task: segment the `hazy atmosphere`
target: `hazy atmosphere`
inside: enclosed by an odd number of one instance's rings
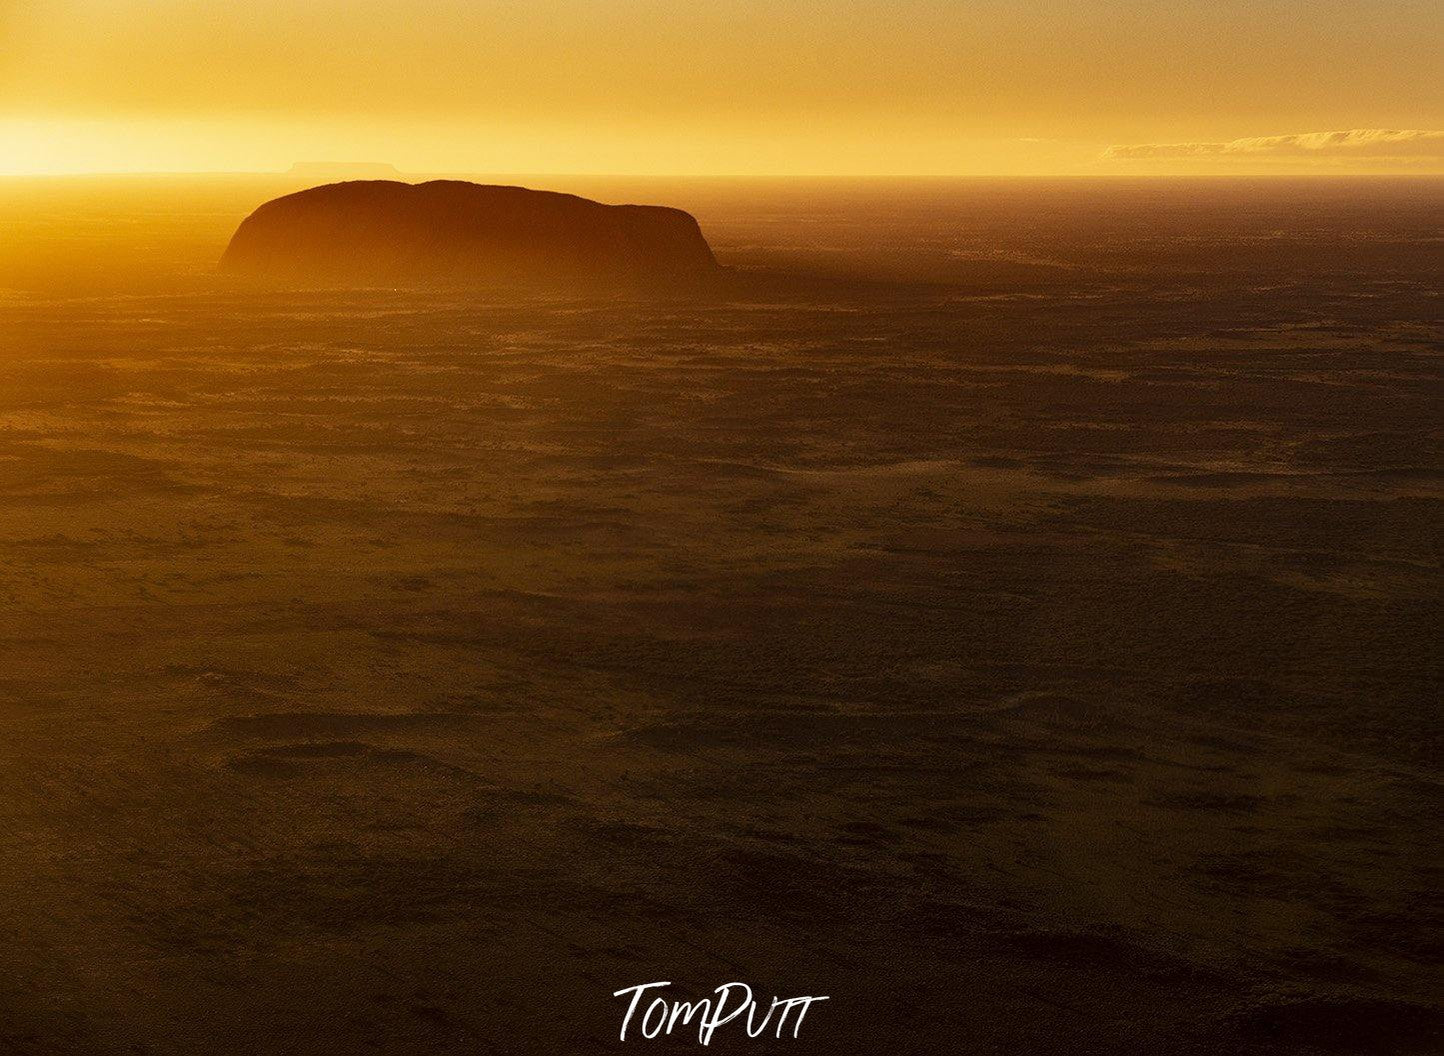
[[[1444,13],[1430,0],[1218,0],[1206,4],[1170,0],[696,0],[431,0],[424,4],[373,0],[0,0],[0,172],[278,170],[299,159],[382,161],[415,172],[731,174],[985,174],[1444,171],[1444,103],[1438,90]],[[1300,140],[1298,136],[1361,131],[1363,136]]]
[[[1006,0],[378,2],[0,1],[0,1056],[532,1056],[694,1052],[885,1056],[1427,1056],[1444,1051],[1440,538],[1444,522],[1444,145],[1437,4]]]

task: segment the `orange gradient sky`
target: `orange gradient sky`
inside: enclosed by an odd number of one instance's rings
[[[1076,174],[1251,172],[1444,172],[1443,4],[1421,0],[555,0],[0,0],[0,173],[239,170],[278,170],[297,160],[380,160],[414,172],[716,174]]]

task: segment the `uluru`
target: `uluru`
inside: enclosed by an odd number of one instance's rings
[[[376,180],[344,182],[315,187],[265,202],[240,224],[221,260],[221,269],[231,273],[289,281],[479,284],[684,289],[704,285],[722,272],[694,217],[681,209],[644,205],[608,205],[570,194],[448,180],[418,183]]]

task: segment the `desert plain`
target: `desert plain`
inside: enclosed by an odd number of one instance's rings
[[[711,182],[582,188],[605,201],[658,201],[692,210],[733,280],[705,299],[589,299],[501,290],[251,288],[213,273],[230,230],[275,187],[223,176],[206,180],[3,181],[0,210],[28,249],[0,251],[0,1052],[29,1056],[692,1051],[696,1035],[620,1042],[621,988],[660,979],[697,998],[735,978],[767,995],[826,994],[796,1040],[716,1036],[725,1052],[1222,1054],[1425,1053],[1440,1045],[1440,286],[1444,188],[1438,180]]]

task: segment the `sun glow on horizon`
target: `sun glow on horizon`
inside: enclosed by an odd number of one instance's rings
[[[1318,0],[1307,19],[1283,0],[1222,0],[1215,4],[988,0],[966,5],[947,0],[707,0],[684,6],[656,0],[436,0],[423,10],[397,0],[58,0],[52,3],[0,2],[0,174],[286,170],[298,158],[377,158],[412,172],[533,172],[664,175],[971,175],[1444,172],[1444,108],[1427,87],[1441,72],[1433,46],[1444,27],[1438,6],[1409,0]]]

